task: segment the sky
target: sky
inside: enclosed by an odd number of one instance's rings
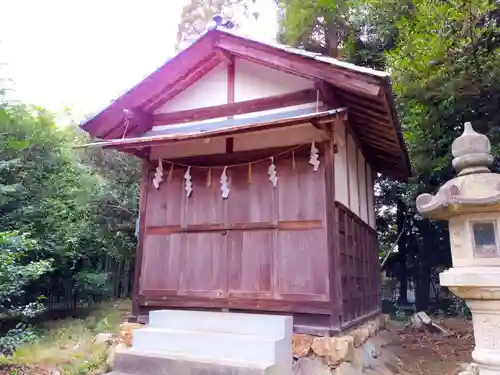
[[[2,3],[2,21],[0,25],[0,62],[2,66],[0,77],[10,79],[8,86],[12,91],[11,96],[26,103],[42,106],[56,113],[63,113],[66,107],[71,109],[72,118],[78,121],[102,108],[124,91],[136,84],[175,54],[177,28],[183,6],[187,0],[5,0]],[[256,8],[260,15],[257,20],[250,19],[242,25],[241,32],[257,39],[267,41],[274,40],[277,30],[274,0],[258,0]]]

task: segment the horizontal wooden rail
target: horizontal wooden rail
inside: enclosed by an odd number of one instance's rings
[[[288,230],[293,231],[302,230],[321,229],[323,226],[323,221],[319,220],[306,220],[302,221],[280,221],[276,224],[267,222],[260,222],[225,224],[220,223],[210,224],[204,224],[181,226],[182,225],[151,226],[147,227],[146,232],[147,234],[158,235],[165,235],[177,233],[188,233],[211,232],[244,231],[267,230],[271,230],[276,229],[286,231]]]

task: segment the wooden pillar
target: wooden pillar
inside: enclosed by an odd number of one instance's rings
[[[150,182],[149,174],[150,172],[150,162],[144,159],[142,167],[142,174],[140,188],[139,220],[139,230],[137,242],[136,257],[135,261],[132,306],[132,315],[137,317],[140,313],[139,297],[140,289],[140,282],[142,263],[143,245],[145,234],[145,227],[146,211],[148,191]]]
[[[329,285],[330,311],[330,329],[331,333],[339,332],[341,328],[341,321],[340,316],[342,309],[342,286],[338,237],[338,232],[337,213],[335,201],[335,175],[334,152],[334,146],[332,141],[325,144],[325,169],[326,211],[328,265]]]

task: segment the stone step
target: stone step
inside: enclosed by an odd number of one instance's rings
[[[134,330],[133,348],[142,351],[164,352],[171,354],[185,354],[196,357],[221,358],[243,362],[272,364],[283,355],[292,357],[290,339],[265,337],[248,334],[240,334],[174,329],[148,327]]]
[[[278,366],[274,365],[265,365],[254,363],[243,362],[217,358],[198,358],[191,356],[181,354],[160,352],[148,352],[131,348],[123,352],[117,352],[114,361],[114,372],[109,375],[204,375],[213,374],[236,375],[281,375],[278,370]]]
[[[276,315],[256,314],[226,312],[193,311],[177,310],[156,310],[149,313],[149,326],[155,328],[162,328],[178,330],[201,331],[241,334],[245,335],[249,334],[277,338],[292,338],[292,333],[291,324],[287,324],[288,319],[291,323],[292,317]]]

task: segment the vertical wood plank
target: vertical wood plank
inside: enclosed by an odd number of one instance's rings
[[[147,235],[145,239],[142,256],[141,291],[141,295],[147,295],[147,290],[156,291],[164,291],[170,294],[176,294],[179,287],[179,281],[181,274],[181,267],[183,259],[182,239],[184,235],[179,233],[167,235]]]
[[[193,186],[193,190],[190,197],[184,197],[185,215],[184,226],[192,225],[213,224],[222,224],[224,221],[224,209],[226,200],[221,197],[220,185],[219,180],[224,168],[212,168],[212,181],[211,186],[207,186],[206,179],[207,169],[191,169],[191,181]],[[186,172],[184,167],[183,172]],[[181,180],[184,182],[184,178]]]
[[[326,226],[326,193],[324,180],[325,176],[325,163],[321,162],[319,170],[315,172],[309,163],[307,156],[295,157],[295,170],[291,159],[281,159],[276,161],[278,179],[278,185],[275,190],[277,197],[278,221],[317,220],[322,220],[323,227],[319,229],[293,230],[278,230],[276,236],[274,250],[276,254],[273,260],[273,269],[276,294],[276,298],[298,299],[306,301],[323,300],[329,300],[327,231]]]
[[[289,159],[283,159],[275,162],[278,176],[278,188],[276,190],[279,199],[278,208],[278,216],[280,221],[313,220],[324,220],[326,215],[324,173],[325,165],[321,163],[318,171],[314,172],[306,157],[295,157],[296,170],[292,170],[292,161]]]
[[[326,240],[323,229],[315,229],[306,231],[278,231],[277,262],[278,279],[277,294],[282,297],[289,300],[295,299],[312,301],[317,300],[328,300],[328,261],[326,249]]]
[[[157,190],[151,182],[154,177],[154,171],[149,171],[149,181],[147,193],[146,213],[146,227],[153,226],[180,225],[183,202],[183,192],[184,187],[183,182],[183,172],[180,168],[174,169],[172,179],[168,182],[168,171],[171,165],[165,165],[163,180],[160,184]]]
[[[228,243],[229,273],[229,288],[228,295],[231,296],[266,298],[272,296],[272,279],[271,261],[273,254],[272,242],[273,230],[268,231],[235,231],[227,234],[227,239]]]
[[[248,183],[248,167],[244,166],[231,168],[228,172],[230,180],[230,195],[227,201],[227,218],[226,222],[229,224],[246,223],[272,223],[274,216],[274,189],[268,178],[267,171],[268,165],[265,163],[260,163],[252,166],[252,182]]]
[[[219,232],[212,233],[206,232],[184,234],[184,253],[185,259],[182,265],[182,274],[180,282],[180,293],[188,296],[223,297],[225,293],[224,288],[224,280],[227,268],[225,262],[227,258],[226,254],[225,235]]]

